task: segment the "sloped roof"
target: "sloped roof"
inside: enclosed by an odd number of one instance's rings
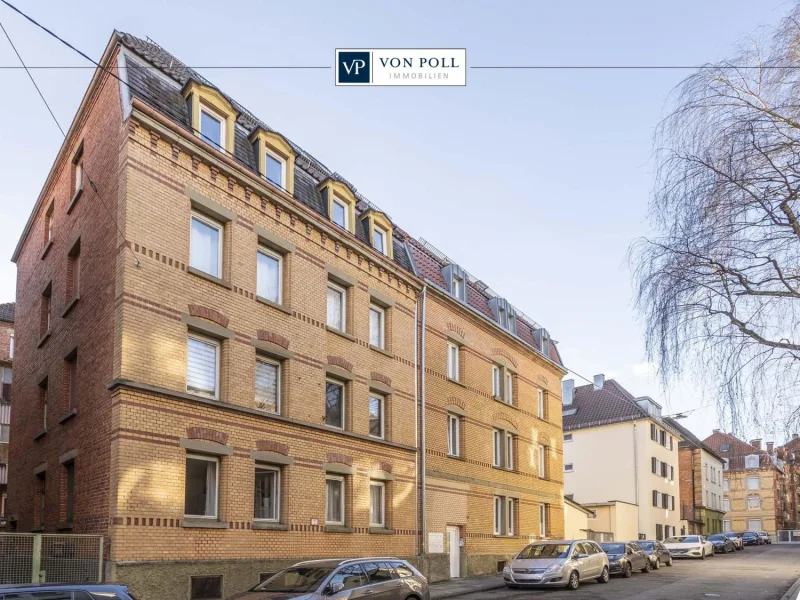
[[[752,455],[760,455],[760,468],[772,467],[776,467],[766,450],[759,450],[749,443],[741,440],[730,434],[716,430],[712,435],[703,440],[703,443],[713,449],[715,453],[729,461],[728,467],[728,471],[745,470],[745,457]],[[723,451],[722,446],[727,444],[728,450]]]
[[[13,323],[15,319],[15,303],[4,303],[0,305],[0,321],[9,322]]]
[[[186,103],[181,91],[186,82],[193,80],[218,90],[239,113],[234,130],[234,150],[232,158],[245,168],[257,174],[257,164],[248,137],[258,126],[269,132],[280,133],[262,121],[209,81],[154,42],[121,32],[118,37],[125,47],[155,69],[144,63],[140,64],[134,59],[127,59],[127,79],[131,94],[190,132],[191,124]],[[343,183],[351,189],[358,200],[355,236],[369,246],[368,232],[358,217],[371,208],[383,212],[369,201],[348,181],[338,173],[334,172],[287,137],[283,136],[298,155],[295,165],[295,198],[322,216],[328,219],[327,208],[317,187],[326,177]],[[393,237],[393,260],[401,268],[430,281],[439,287],[446,288],[441,271],[444,263],[396,225]],[[485,317],[495,320],[489,305],[490,295],[476,284],[468,281],[467,304]],[[536,349],[532,324],[521,318],[517,319],[517,337]],[[555,342],[551,341],[548,359],[563,367],[563,362]]]
[[[575,414],[567,414],[563,416],[563,427],[564,431],[647,418],[651,416],[636,404],[635,397],[626,390],[614,379],[605,380],[603,387],[599,390],[595,390],[593,384],[578,387],[574,388],[573,403],[571,407],[564,407],[575,409]]]
[[[679,443],[679,448],[686,448],[701,449],[711,454],[718,459],[722,461],[724,458],[698,438],[689,430],[684,427],[676,420],[669,417],[665,417],[664,420],[680,433],[683,439]]]

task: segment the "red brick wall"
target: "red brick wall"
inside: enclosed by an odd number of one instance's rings
[[[70,151],[54,167],[55,173],[17,260],[16,337],[15,368],[13,388],[14,406],[11,425],[9,507],[7,512],[17,517],[16,530],[28,532],[34,524],[34,501],[39,490],[32,469],[43,462],[47,463],[45,530],[53,532],[65,515],[60,491],[65,485],[65,468],[59,463],[59,455],[77,448],[74,533],[106,532],[108,525],[110,418],[110,394],[105,386],[113,378],[113,316],[118,235],[111,218],[116,215],[120,145],[122,126],[118,81],[108,76],[89,98]],[[78,348],[78,388],[77,415],[61,423],[64,413],[59,403],[62,394],[64,357]],[[79,235],[81,240],[80,299],[66,315],[68,252]],[[67,208],[73,198],[72,158],[82,139],[85,171],[98,188],[99,197],[84,178],[84,191],[67,215]],[[40,346],[41,293],[52,280],[52,317],[49,337]],[[39,381],[48,376],[47,432],[37,440],[33,439],[44,429]],[[54,200],[53,244],[42,257],[45,246],[45,213]]]
[[[6,361],[10,360],[9,352],[10,348],[10,338],[14,331],[13,324],[0,321],[0,362]]]
[[[695,501],[694,471],[694,453],[692,449],[686,448],[679,449],[678,471],[680,491],[680,503],[681,507],[693,508]]]

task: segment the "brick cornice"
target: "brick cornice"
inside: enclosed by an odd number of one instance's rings
[[[201,305],[190,304],[188,308],[189,314],[194,317],[202,318],[216,323],[222,327],[227,328],[229,323],[229,318],[218,311]]]

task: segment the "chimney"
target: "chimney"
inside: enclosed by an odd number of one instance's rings
[[[767,451],[768,454],[772,455],[773,453],[774,446],[774,442],[772,441],[770,441],[766,443]]]
[[[719,429],[713,429],[713,433],[715,434],[720,433],[721,430]]]
[[[798,439],[799,436],[800,438],[800,435],[796,433],[793,433],[792,435],[792,439]]]
[[[761,439],[754,439],[750,441],[750,444],[758,450],[761,450]]]
[[[598,374],[594,376],[594,384],[593,388],[595,392],[603,389],[605,378],[604,374]]]
[[[568,407],[572,406],[573,402],[574,390],[574,379],[570,379],[562,381],[562,403],[564,407]]]

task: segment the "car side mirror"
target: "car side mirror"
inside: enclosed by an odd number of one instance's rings
[[[584,553],[579,553],[577,556],[578,559],[588,558],[588,554]]]
[[[633,550],[632,549],[628,549],[627,552],[628,555],[632,555],[633,554]]]
[[[340,582],[332,583],[332,584],[328,585],[325,591],[325,595],[334,595],[338,593],[344,589],[344,584]]]

